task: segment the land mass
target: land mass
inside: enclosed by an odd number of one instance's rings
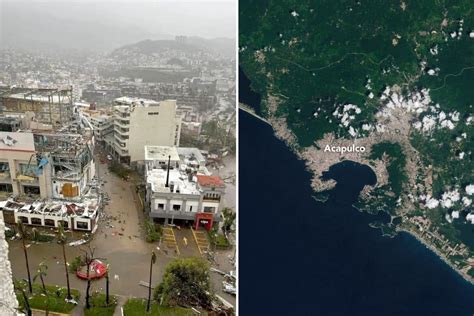
[[[333,3],[323,0],[316,9],[309,0],[297,4],[287,4],[241,7],[241,66],[252,83],[252,88],[262,96],[261,112],[264,120],[272,125],[277,137],[285,141],[305,163],[313,175],[312,188],[321,194],[334,187],[335,180],[324,181],[321,176],[333,165],[346,159],[371,166],[377,177],[377,185],[365,187],[355,207],[371,213],[386,212],[393,218],[388,224],[378,225],[386,235],[392,236],[401,231],[410,233],[432,250],[470,282],[474,284],[474,241],[471,228],[474,223],[472,200],[474,189],[472,150],[473,93],[474,69],[469,58],[474,51],[474,15],[468,1],[459,1],[449,6],[428,1],[411,2]],[[345,152],[324,150],[328,147],[346,148]],[[244,23],[251,18],[255,23]],[[347,150],[357,147],[365,150]]]

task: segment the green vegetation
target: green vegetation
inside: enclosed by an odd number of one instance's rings
[[[76,256],[73,260],[69,265],[69,272],[72,273],[76,273],[77,270],[84,264],[83,260],[81,256]]]
[[[468,272],[468,276],[469,275],[472,277],[474,277],[474,268],[471,267]]]
[[[236,139],[234,134],[230,128],[229,130],[229,124],[223,123],[216,120],[210,120],[212,121],[203,122],[200,136],[192,135],[182,132],[180,140],[180,145],[184,147],[194,147],[210,151],[211,152],[218,152],[222,150],[226,150],[233,154],[236,152]]]
[[[407,177],[405,169],[406,157],[402,151],[401,147],[398,143],[382,142],[373,146],[370,159],[382,159],[384,156],[387,160],[388,158],[387,169],[389,175],[388,184],[374,189],[369,196],[364,199],[359,198],[359,200],[354,206],[360,210],[375,214],[380,211],[384,211],[392,215],[396,215],[397,203],[398,200],[403,191],[403,185],[406,183]],[[387,229],[387,227],[380,227],[383,229]]]
[[[372,147],[372,151],[370,159],[381,159],[386,154],[389,158],[389,162],[387,166],[387,170],[389,175],[388,191],[394,192],[398,196],[402,193],[403,185],[407,179],[406,171],[405,170],[406,158],[404,154],[400,145],[396,143],[383,142],[377,144]]]
[[[147,219],[144,223],[145,234],[146,236],[146,241],[152,243],[150,242],[155,242],[157,241],[161,238],[162,234],[162,229],[161,225],[157,224],[156,224],[152,221]]]
[[[236,213],[231,209],[226,207],[222,210],[222,214],[223,220],[222,230],[224,233],[224,234],[230,231],[234,228],[234,226],[236,219]]]
[[[162,283],[155,288],[154,299],[162,305],[169,306],[201,307],[208,310],[211,306],[211,297],[209,293],[211,290],[208,262],[199,257],[192,257],[177,259],[168,264],[165,270]]]
[[[9,239],[15,236],[16,234],[15,230],[10,228],[11,229],[5,230],[5,238],[8,239]]]
[[[65,300],[67,296],[67,289],[63,287],[47,285],[45,285],[47,292],[47,296],[44,295],[42,286],[39,284],[33,284],[33,295],[28,295],[30,307],[33,309],[45,310],[47,309],[52,312],[68,313],[72,311],[76,305],[72,303],[66,303]],[[25,302],[23,297],[20,291],[16,290],[17,299],[20,305],[20,309],[23,311],[25,307]],[[80,296],[79,291],[75,289],[71,289],[71,293],[75,301],[79,301],[78,300]],[[22,281],[16,281],[14,286],[23,288],[27,287],[26,282]]]
[[[89,309],[84,308],[84,316],[112,316],[114,313],[117,304],[117,300],[115,296],[110,296],[110,303],[108,306],[106,303],[106,298],[105,294],[101,293],[93,293],[90,299],[91,308]]]
[[[119,177],[125,179],[127,179],[130,175],[132,171],[124,166],[124,165],[116,161],[112,161],[108,167],[109,171],[115,174]]]
[[[432,223],[428,233],[437,232],[453,246],[462,241],[472,252],[474,248],[472,225],[465,222],[464,217],[473,210],[469,203],[464,187],[474,183],[472,151],[474,140],[472,136],[474,64],[474,39],[469,35],[474,29],[474,11],[470,0],[440,1],[423,0],[417,1],[337,1],[323,0],[315,2],[309,0],[257,1],[241,0],[239,4],[240,23],[239,28],[240,66],[252,83],[251,88],[262,96],[262,114],[286,117],[288,126],[298,138],[296,148],[309,146],[328,132],[333,132],[338,137],[352,138],[347,130],[333,114],[338,106],[349,103],[357,105],[362,111],[352,119],[350,126],[360,131],[363,123],[375,123],[374,115],[384,104],[380,94],[386,87],[399,88],[402,95],[428,88],[431,101],[430,108],[415,115],[418,121],[431,114],[427,121],[437,125],[431,130],[420,132],[412,128],[409,140],[416,152],[403,153],[400,144],[384,142],[374,145],[370,158],[379,159],[387,155],[388,184],[374,189],[367,198],[356,203],[356,208],[374,213],[382,210],[396,216],[399,205],[407,206],[406,214],[412,221],[414,216],[420,216]],[[459,198],[450,206],[441,204],[433,209],[427,209],[419,197],[428,195],[439,202],[445,192],[459,192]],[[414,155],[419,156],[421,162],[416,173],[416,188],[408,188],[405,164]],[[268,95],[279,97],[278,109],[269,109]],[[440,249],[444,246],[444,241],[433,238],[431,242]],[[403,221],[402,227],[418,229],[413,222]],[[459,212],[460,218],[449,222],[452,211]],[[451,122],[440,129],[442,117]],[[394,228],[375,224],[383,229]]]
[[[154,303],[151,305],[151,309],[149,313],[146,313],[146,309],[147,301],[142,299],[129,299],[124,306],[124,315],[131,316],[141,316],[145,315],[160,316],[191,316],[195,314],[192,311],[188,309],[180,307],[170,307],[164,306]]]
[[[214,226],[212,230],[208,232],[208,235],[210,242],[215,248],[220,249],[228,249],[231,245],[230,243],[224,234],[219,232],[217,226]]]
[[[460,39],[451,39],[449,33],[459,29],[459,19],[464,19],[464,30],[471,30],[474,26],[474,14],[470,0],[462,0],[451,2],[423,0],[412,2],[405,1],[406,6],[402,6],[400,1],[376,1],[364,2],[323,0],[316,3],[308,0],[267,1],[241,1],[239,6],[240,18],[240,64],[246,74],[252,82],[252,88],[262,95],[264,108],[267,92],[283,96],[279,114],[287,116],[289,126],[295,133],[301,146],[308,146],[328,131],[335,131],[341,136],[347,136],[345,129],[341,129],[332,114],[335,104],[351,103],[359,106],[364,110],[351,125],[357,127],[367,121],[373,121],[373,114],[379,103],[378,96],[385,86],[396,84],[408,90],[420,86],[432,89],[432,98],[443,106],[464,109],[461,113],[467,112],[466,106],[474,97],[474,90],[470,89],[474,76],[474,71],[471,56],[474,52],[474,43],[465,31]],[[422,60],[427,61],[427,68],[440,67],[439,76],[429,76],[418,66]],[[375,99],[366,98],[369,90],[366,86],[368,78]],[[439,55],[432,55],[429,50],[439,45]],[[322,109],[317,119],[313,114],[318,107]],[[260,53],[265,59],[255,57]]]

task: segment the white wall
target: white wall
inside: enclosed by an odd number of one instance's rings
[[[138,106],[133,109],[130,113],[130,120],[128,146],[131,161],[140,161],[144,160],[144,148],[146,145],[167,146],[174,146],[175,142],[176,126],[178,124],[180,125],[179,119],[176,118],[176,101],[172,100],[161,101],[159,106],[152,106],[148,107]],[[149,115],[149,113],[158,113],[158,115]]]

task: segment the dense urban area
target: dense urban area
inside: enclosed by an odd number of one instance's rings
[[[235,248],[236,112],[234,40],[178,36],[167,40],[147,40],[126,45],[106,53],[51,50],[45,51],[0,49],[0,218],[0,256],[2,281],[0,296],[6,297],[0,309],[2,315],[14,315],[19,312],[29,315],[144,315],[146,311],[151,315],[233,315],[236,299]]]

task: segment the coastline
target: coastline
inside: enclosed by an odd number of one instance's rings
[[[364,156],[358,155],[349,158],[345,156],[341,159],[340,155],[332,155],[333,157],[329,159],[320,160],[314,159],[307,149],[303,150],[298,146],[296,137],[293,132],[289,129],[285,117],[276,117],[275,113],[280,102],[278,97],[268,94],[266,101],[269,115],[267,119],[262,118],[253,111],[251,107],[243,104],[239,107],[248,113],[270,125],[272,128],[276,137],[281,140],[296,154],[298,158],[305,162],[306,169],[313,175],[311,187],[316,192],[332,189],[336,184],[335,180],[323,181],[320,178],[322,172],[326,170],[332,165],[345,160],[352,160],[368,166],[372,168],[377,176],[377,184],[374,186],[366,186],[361,194],[368,195],[372,189],[382,185],[388,181],[388,174],[383,160],[376,163],[374,168]],[[400,225],[396,225],[395,232],[404,232],[412,236],[418,241],[433,252],[453,270],[473,286],[474,284],[474,278],[467,274],[467,271],[462,270],[457,267],[447,258],[445,254],[416,232],[409,229],[400,227]],[[390,140],[400,142],[406,151],[416,152],[405,139],[399,137],[396,133],[394,138],[390,137]],[[416,167],[419,157],[415,154],[415,159],[410,163]],[[333,135],[328,134],[331,136],[325,141],[332,140],[338,141]],[[413,206],[407,200],[407,204],[403,209]],[[377,137],[376,141],[383,141],[382,137]],[[409,184],[414,182],[414,177],[410,178]],[[321,145],[326,143],[316,142],[322,149]],[[343,144],[348,140],[340,140]],[[411,130],[404,131],[408,134]],[[321,150],[316,150],[316,153],[321,152]],[[414,166],[408,166],[410,170]],[[411,173],[412,176],[416,175],[416,173]]]
[[[413,237],[419,242],[434,253],[453,270],[458,274],[465,280],[473,285],[474,285],[474,278],[465,273],[455,266],[440,250],[433,245],[428,242],[421,236],[416,232],[406,228],[402,228],[398,227],[395,229],[397,233],[403,232],[408,234]]]

